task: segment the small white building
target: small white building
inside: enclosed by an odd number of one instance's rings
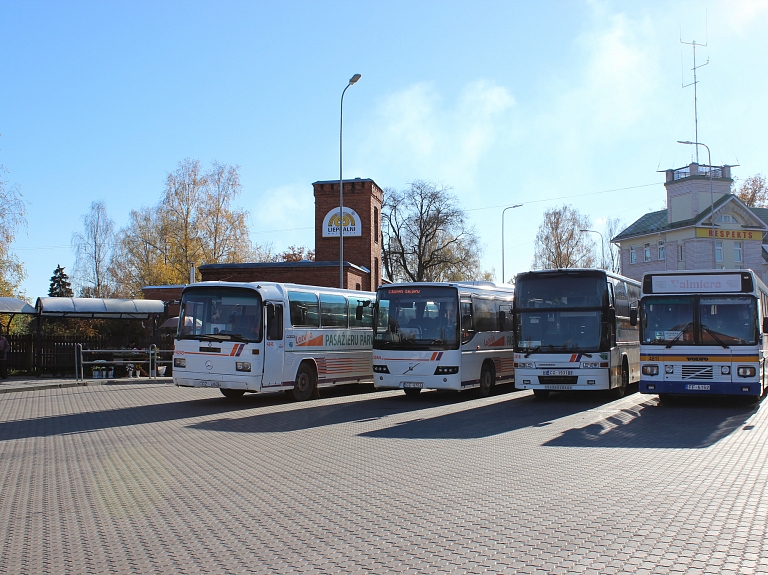
[[[749,208],[731,192],[733,182],[729,166],[716,167],[693,164],[679,169],[666,171],[667,209],[649,213],[640,218],[616,236],[611,241],[619,246],[621,255],[621,274],[640,281],[644,273],[662,270],[708,269],[751,269],[765,281],[768,270],[768,246],[763,243],[768,227],[768,208]]]

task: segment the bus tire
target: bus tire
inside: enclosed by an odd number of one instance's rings
[[[409,387],[411,388],[403,388],[403,390],[406,395],[410,397],[414,397],[419,395],[421,391],[421,388],[415,388]]]
[[[314,370],[308,363],[303,363],[298,369],[295,381],[294,387],[291,391],[291,397],[296,401],[305,401],[312,397],[317,387],[317,378]]]
[[[485,363],[482,368],[480,376],[480,384],[477,390],[477,395],[481,398],[488,397],[495,382],[495,371],[493,365],[488,363]]]
[[[234,389],[224,388],[220,388],[221,393],[228,399],[237,399],[241,398],[244,394],[246,390]]]
[[[543,389],[535,389],[534,388],[533,393],[536,399],[540,399],[541,400],[546,399],[549,395],[549,390]]]
[[[621,399],[625,395],[627,388],[629,384],[629,373],[628,366],[626,360],[624,360],[622,365],[621,378],[620,386],[611,389],[611,394],[614,399]]]

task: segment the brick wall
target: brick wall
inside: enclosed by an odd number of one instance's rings
[[[361,217],[362,236],[344,236],[344,260],[371,271],[371,277],[364,280],[363,290],[375,290],[381,280],[381,208],[383,197],[383,191],[370,179],[344,180],[344,206],[355,211]],[[315,261],[339,261],[340,237],[322,237],[323,218],[332,210],[339,208],[339,182],[314,182],[315,210]]]
[[[339,265],[309,265],[298,263],[296,265],[282,264],[277,267],[266,264],[234,264],[230,266],[223,264],[207,266],[201,266],[199,270],[203,281],[257,282],[264,281],[322,286],[327,287],[339,287],[340,279]],[[369,283],[369,275],[351,266],[345,266],[345,288],[350,289],[358,289],[369,291],[366,287]]]

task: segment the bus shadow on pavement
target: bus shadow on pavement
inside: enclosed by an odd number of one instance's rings
[[[486,405],[482,405],[454,413],[404,422],[390,427],[360,434],[364,437],[395,439],[475,439],[493,436],[529,427],[543,427],[549,425],[552,421],[575,414],[606,403],[606,399],[596,394],[580,394],[567,398],[568,401],[537,401],[529,391],[511,394],[509,400]]]
[[[726,399],[715,397],[692,397],[680,399],[671,405],[660,405],[655,397],[627,409],[622,409],[600,420],[583,427],[570,429],[542,445],[549,447],[645,448],[675,448],[700,449],[710,447],[722,439],[741,429],[749,432],[753,427],[746,423],[758,410],[759,405],[745,403],[742,398]]]
[[[256,413],[250,416],[233,418],[223,418],[201,422],[188,426],[192,429],[212,431],[251,433],[271,433],[295,431],[342,424],[363,423],[380,420],[389,416],[441,406],[468,402],[474,399],[473,395],[467,393],[427,392],[413,399],[404,395],[380,395],[380,391],[359,396],[361,401],[319,405],[312,401],[294,404],[294,408],[277,412]],[[321,390],[322,396],[328,398],[351,395],[340,387]]]

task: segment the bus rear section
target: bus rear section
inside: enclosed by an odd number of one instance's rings
[[[480,396],[487,396],[496,383],[514,382],[514,358],[511,322],[512,298],[511,288],[496,286],[488,282],[429,283],[395,284],[379,287],[374,314],[373,371],[375,388],[384,389],[402,389],[407,395],[416,395],[423,389],[460,391],[466,389],[477,389]]]
[[[647,394],[658,394],[662,401],[677,395],[720,395],[743,396],[758,400],[765,393],[764,353],[765,312],[768,301],[768,290],[751,270],[713,271],[658,272],[645,275],[638,319],[641,345],[641,377],[639,392]]]

